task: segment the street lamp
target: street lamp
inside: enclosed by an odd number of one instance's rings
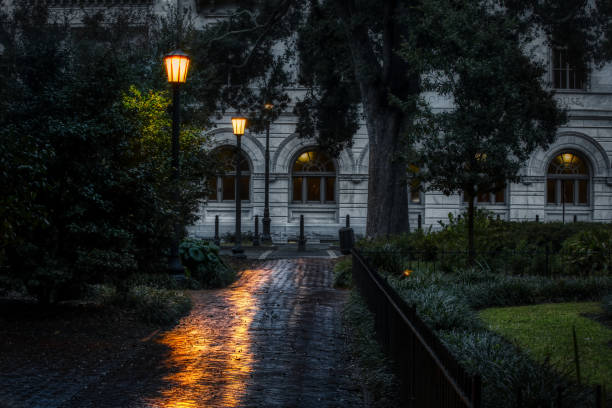
[[[243,248],[241,246],[241,206],[240,187],[241,171],[240,167],[241,163],[241,136],[244,134],[246,122],[246,118],[242,117],[234,117],[230,120],[232,121],[233,132],[237,139],[235,158],[235,202],[236,210],[235,233],[235,245],[232,251],[235,257],[243,258],[245,257]]]
[[[265,103],[264,107],[266,111],[266,136],[265,159],[265,181],[264,204],[264,210],[262,223],[263,225],[262,242],[267,243],[271,243],[270,226],[271,222],[269,208],[269,163],[270,159],[269,155],[270,151],[269,146],[270,120],[270,114],[274,106],[272,103]]]
[[[179,192],[178,187],[180,170],[179,165],[179,143],[180,121],[180,84],[185,83],[190,61],[189,56],[180,50],[175,50],[166,55],[163,60],[169,82],[173,88],[173,93],[172,142],[172,176],[174,183],[174,199],[177,211],[179,204]],[[171,274],[180,275],[184,273],[184,269],[180,261],[179,252],[180,224],[177,222],[174,226],[174,235],[168,262],[168,267]]]

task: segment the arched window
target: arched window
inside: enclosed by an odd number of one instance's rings
[[[317,151],[307,151],[300,154],[295,161],[292,168],[292,202],[297,203],[336,203],[336,169],[333,161],[327,154]]]
[[[209,201],[216,201],[220,202],[227,201],[235,201],[235,147],[226,146],[216,150],[217,158],[220,164],[219,173],[211,180],[210,185],[212,191],[208,198]],[[247,159],[242,151],[240,163],[241,175],[239,186],[239,193],[242,201],[248,201],[250,196],[250,171]]]
[[[547,175],[547,203],[552,204],[587,205],[589,198],[589,171],[586,161],[573,151],[565,151],[557,155],[551,162],[548,168]]]

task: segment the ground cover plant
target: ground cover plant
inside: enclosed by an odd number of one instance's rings
[[[334,284],[333,284],[335,288],[351,288],[353,284],[352,283],[352,258],[347,256],[340,259],[334,266]]]
[[[420,233],[382,242],[366,241],[362,246],[370,265],[375,265],[395,290],[410,304],[414,304],[420,317],[433,329],[442,341],[470,373],[479,373],[483,379],[483,402],[486,407],[516,407],[520,403],[522,407],[548,406],[559,391],[566,406],[579,407],[589,407],[594,405],[593,389],[576,384],[573,369],[565,364],[557,364],[551,359],[538,360],[498,333],[491,331],[478,315],[479,310],[496,306],[535,305],[545,303],[588,301],[598,301],[612,290],[612,276],[554,276],[514,275],[498,273],[485,265],[468,268],[458,265],[434,269],[431,263],[425,262],[417,265],[396,248],[412,245],[435,251],[439,243],[431,238],[437,235]],[[440,235],[450,233],[442,231]]]
[[[179,250],[179,254],[187,276],[196,281],[204,288],[214,288],[226,286],[234,281],[236,277],[236,273],[233,268],[227,265],[219,255],[219,247],[207,240],[187,239],[181,243]]]
[[[479,314],[487,328],[499,333],[526,351],[538,361],[543,362],[549,359],[552,364],[570,372],[575,369],[574,350],[572,329],[575,328],[579,354],[579,362],[581,381],[588,384],[612,384],[612,352],[608,344],[612,337],[612,329],[587,316],[597,316],[603,312],[599,302],[573,303],[563,303],[484,309]]]
[[[401,405],[398,392],[398,381],[391,369],[391,365],[375,337],[374,320],[364,301],[356,291],[352,291],[349,299],[343,311],[343,324],[347,331],[346,333],[351,357],[355,362],[357,382],[361,383],[365,404],[370,407],[396,407]]]

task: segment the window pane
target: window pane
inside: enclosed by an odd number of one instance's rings
[[[587,204],[588,196],[587,184],[588,186],[587,180],[579,180],[578,183],[578,203],[583,204]]]
[[[555,204],[556,202],[556,180],[548,179],[547,182],[547,203],[551,204]]]
[[[564,69],[560,71],[560,83],[558,87],[559,88],[563,89],[567,88],[567,71]]]
[[[217,176],[213,176],[208,180],[208,184],[210,192],[209,191],[208,198],[210,200],[217,200]]]
[[[489,193],[480,193],[482,194],[478,194],[477,201],[479,203],[489,203],[490,201],[490,197]]]
[[[331,177],[326,177],[325,180],[325,184],[326,188],[325,193],[325,198],[326,202],[334,202],[335,200],[335,178]]]
[[[249,176],[241,176],[240,179],[239,192],[241,201],[242,200],[247,200],[247,202],[250,198],[249,193]]]
[[[574,202],[574,180],[562,180],[562,193],[563,197],[562,198],[563,202],[571,204],[575,203]]]
[[[234,181],[235,176],[225,176],[221,179],[223,179],[223,184],[222,188],[223,200],[235,200]]]
[[[302,201],[303,199],[302,194],[302,190],[303,178],[301,177],[293,177],[293,201]]]
[[[411,182],[410,195],[410,202],[414,204],[419,204],[421,201],[419,184],[413,185]]]
[[[495,193],[494,202],[497,203],[504,203],[505,201],[505,189],[501,189],[503,190],[500,190]]]
[[[307,187],[307,201],[321,201],[321,177],[306,177]]]

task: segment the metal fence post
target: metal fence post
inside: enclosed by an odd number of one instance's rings
[[[306,241],[304,234],[304,214],[300,215],[300,233],[298,241],[298,251],[305,251],[305,247]]]
[[[471,390],[472,408],[480,408],[481,406],[481,399],[482,383],[480,375],[474,375],[472,378],[472,388]]]
[[[346,228],[350,228],[350,216],[351,215],[347,214],[345,220],[345,224]]]
[[[540,215],[536,214],[535,222],[537,222],[535,223],[539,222],[539,216]]]
[[[215,218],[215,232],[213,241],[215,245],[219,246],[220,245],[219,228],[219,215],[216,215]]]

